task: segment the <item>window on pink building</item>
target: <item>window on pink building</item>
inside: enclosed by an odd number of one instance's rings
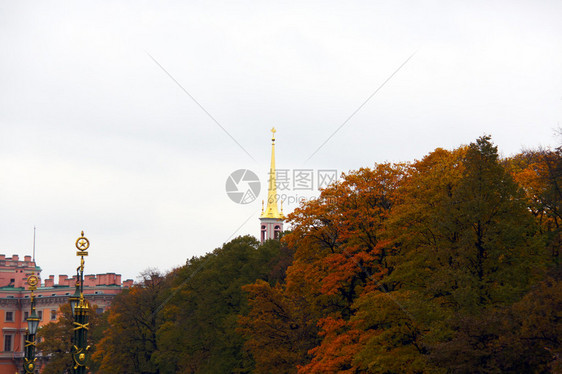
[[[4,338],[4,351],[8,352],[12,351],[12,335],[5,335]]]
[[[267,239],[266,236],[266,226],[264,225],[262,225],[261,230],[261,241],[263,242]]]
[[[8,322],[13,322],[14,318],[13,320],[13,312],[11,311],[6,311],[5,317],[5,321]]]

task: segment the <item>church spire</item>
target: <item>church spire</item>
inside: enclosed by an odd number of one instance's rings
[[[260,225],[261,241],[262,243],[270,239],[279,239],[283,230],[283,224],[284,216],[282,210],[279,210],[278,205],[279,196],[277,192],[275,158],[275,128],[271,128],[272,136],[272,142],[271,161],[269,175],[269,180],[267,204],[265,208],[262,200],[262,213],[260,217]]]
[[[277,192],[276,178],[275,157],[275,134],[276,130],[274,127],[271,129],[272,135],[272,142],[271,161],[269,175],[269,181],[268,192],[267,205],[265,211],[262,210],[261,218],[269,218],[284,219],[283,215],[278,208],[278,204],[279,196]]]

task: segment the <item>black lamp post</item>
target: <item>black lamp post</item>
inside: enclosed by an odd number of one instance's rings
[[[86,374],[86,365],[87,353],[90,347],[87,344],[87,332],[89,328],[88,317],[89,308],[83,294],[84,257],[88,255],[87,250],[89,247],[89,243],[88,239],[84,237],[84,233],[82,230],[81,235],[76,241],[77,255],[81,257],[81,261],[80,265],[77,269],[77,280],[75,294],[69,299],[74,320],[73,325],[74,334],[73,341],[72,353],[74,364],[73,373],[78,374]]]
[[[35,303],[34,290],[37,288],[38,280],[36,276],[33,274],[28,277],[27,283],[31,292],[30,299],[31,313],[27,319],[28,328],[26,335],[25,343],[24,372],[27,374],[31,374],[35,372],[35,362],[36,360],[35,355],[36,343],[35,338],[40,320],[36,312]]]

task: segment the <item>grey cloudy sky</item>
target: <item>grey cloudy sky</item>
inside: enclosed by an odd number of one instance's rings
[[[269,163],[270,127],[277,126],[277,163],[279,168],[347,171],[385,161],[406,161],[421,157],[437,147],[454,148],[489,133],[504,155],[516,154],[520,149],[557,145],[554,132],[562,118],[562,3],[558,1],[290,1],[183,2],[113,1],[0,1],[0,254],[31,254],[33,227],[37,226],[37,260],[45,275],[72,274],[78,264],[73,244],[82,229],[93,245],[85,266],[88,273],[117,272],[131,278],[150,266],[168,270],[221,245],[233,235],[257,234],[262,195],[253,204],[237,205],[225,194],[225,181],[232,170],[250,168],[265,182]],[[416,53],[356,115],[308,161],[309,156],[412,54]],[[159,62],[246,150],[242,150],[150,57]]]

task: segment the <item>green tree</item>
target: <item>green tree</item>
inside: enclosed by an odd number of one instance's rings
[[[452,339],[441,344],[438,350],[431,353],[433,361],[448,368],[451,373],[486,373],[491,372],[514,373],[540,373],[551,372],[556,373],[562,371],[562,326],[560,312],[562,308],[562,272],[559,268],[552,270],[546,278],[537,284],[519,301],[509,306],[493,309],[488,312],[475,315],[458,315],[451,321],[456,333]]]
[[[174,272],[168,299],[162,310],[163,325],[158,329],[159,349],[157,362],[164,373],[203,373],[251,372],[254,363],[243,348],[245,339],[237,331],[239,314],[246,314],[248,308],[242,287],[259,279],[273,283],[281,280],[284,276],[284,272],[278,265],[285,262],[290,253],[281,249],[278,241],[268,241],[261,246],[254,237],[245,236],[236,238],[204,256],[190,259],[187,264]]]

